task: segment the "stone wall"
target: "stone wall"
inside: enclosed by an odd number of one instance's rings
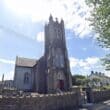
[[[4,97],[0,98],[0,110],[73,110],[74,107],[74,110],[78,107],[79,103],[78,99],[79,95],[78,93],[70,92],[67,93],[57,94],[38,95],[34,96],[36,95],[34,95],[18,97]]]
[[[93,91],[93,102],[95,103],[107,100],[110,100],[110,90],[106,90],[104,91]]]

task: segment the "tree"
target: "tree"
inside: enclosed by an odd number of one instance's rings
[[[110,0],[86,0],[87,5],[91,6],[93,9],[91,13],[91,16],[89,20],[91,21],[91,26],[92,26],[94,31],[97,33],[98,33],[97,39],[99,43],[99,45],[105,48],[110,48]],[[105,65],[108,71],[109,69],[110,71],[110,54],[108,54],[103,60]]]
[[[110,70],[110,54],[109,54],[107,55],[106,56],[106,57],[102,59],[103,63],[106,67],[106,70]]]
[[[87,78],[85,76],[81,75],[75,75],[73,76],[72,77],[72,84],[75,85],[79,85],[77,86],[81,85],[84,86],[86,84],[86,80]]]

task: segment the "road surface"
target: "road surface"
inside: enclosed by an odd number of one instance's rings
[[[78,110],[110,110],[110,100],[106,101],[105,101],[101,103],[93,104],[86,104],[82,106],[84,107]]]

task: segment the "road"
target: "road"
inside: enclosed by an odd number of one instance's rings
[[[110,100],[106,101],[102,102],[104,103],[95,104],[94,106],[94,110],[110,110]]]
[[[105,101],[101,103],[95,104],[86,104],[83,106],[84,107],[78,110],[110,110],[110,100],[106,101]]]

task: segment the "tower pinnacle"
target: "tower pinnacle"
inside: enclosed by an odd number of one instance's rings
[[[51,14],[50,13],[49,21],[53,21],[53,18]]]

